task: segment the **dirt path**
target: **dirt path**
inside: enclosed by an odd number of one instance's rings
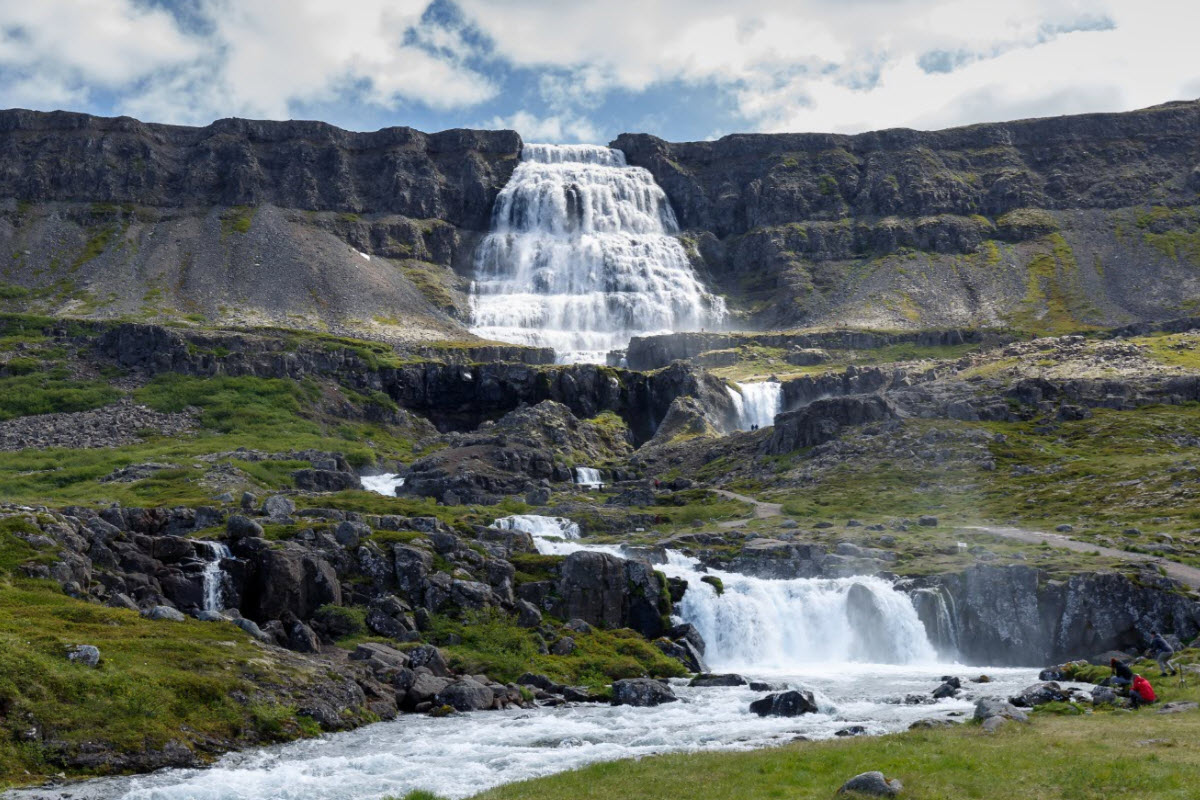
[[[1069,538],[1061,534],[1006,527],[982,526],[970,526],[966,530],[974,530],[1035,545],[1045,544],[1080,552],[1098,552],[1103,555],[1128,561],[1151,563],[1164,569],[1169,577],[1184,583],[1194,590],[1200,589],[1200,569],[1192,567],[1148,554],[1129,552]]]
[[[782,504],[770,503],[757,500],[751,497],[720,489],[712,489],[715,493],[725,498],[739,501],[753,505],[756,519],[763,519],[782,516]],[[731,528],[740,526],[750,521],[746,518],[718,523],[720,527]]]

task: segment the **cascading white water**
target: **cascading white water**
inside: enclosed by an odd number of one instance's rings
[[[680,242],[673,235],[678,225],[664,193],[647,170],[626,165],[622,151],[598,146],[525,144],[521,162],[496,200],[491,231],[478,248],[471,294],[472,331],[485,338],[554,348],[561,363],[604,362],[609,351],[624,348],[633,335],[720,326],[726,315],[724,300],[708,293],[698,279]]]
[[[703,569],[698,560],[667,549],[667,563],[657,567],[669,576],[686,580],[689,587],[676,611],[682,620],[695,626],[707,644],[706,659],[714,669],[785,672],[811,664],[856,662],[900,665],[933,662],[937,655],[911,599],[883,579],[870,576],[827,579],[770,580],[737,573]],[[563,555],[583,549],[622,555],[620,545],[586,545],[579,543],[580,527],[567,518],[520,514],[495,521],[494,527],[524,530],[532,535],[539,553]],[[724,589],[720,594],[704,577],[718,577]]]
[[[585,467],[575,467],[575,484],[589,488],[599,487],[603,486],[603,479],[601,473],[598,469]]]
[[[739,383],[734,387],[726,386],[737,412],[737,425],[739,430],[750,430],[755,426],[761,428],[773,425],[775,416],[782,411],[783,396],[781,383],[776,381],[762,381],[764,382]]]
[[[221,565],[222,559],[232,558],[232,553],[226,545],[220,542],[196,540],[195,545],[205,551],[209,558],[204,567],[202,575],[203,603],[202,610],[206,611],[219,612],[223,610],[225,574]]]
[[[361,476],[360,481],[364,490],[391,497],[396,497],[396,489],[403,486],[405,482],[405,478],[393,473],[384,473],[379,475]]]

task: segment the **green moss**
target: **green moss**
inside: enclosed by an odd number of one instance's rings
[[[240,205],[229,208],[220,215],[221,230],[223,237],[233,234],[244,235],[250,231],[258,207]]]
[[[718,576],[706,575],[701,578],[701,581],[712,586],[719,597],[725,592],[723,582]]]
[[[558,577],[560,567],[566,557],[554,555],[546,555],[534,553],[514,553],[509,559],[516,570],[515,580],[518,585],[523,583],[554,580]]]

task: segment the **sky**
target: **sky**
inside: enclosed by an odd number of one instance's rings
[[[846,133],[892,127],[937,128],[1038,116],[1135,109],[1173,100],[1200,99],[1199,0],[456,0],[0,0],[0,106],[132,116],[145,121],[197,125],[232,116],[266,119],[318,119],[356,131],[404,124],[428,131],[459,127],[516,129],[528,141],[604,143],[622,132],[648,132],[670,140],[702,140],[737,132],[821,131]]]

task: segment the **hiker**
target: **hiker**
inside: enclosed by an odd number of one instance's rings
[[[1134,674],[1128,665],[1120,661],[1115,657],[1110,659],[1110,666],[1113,674],[1109,682],[1110,686],[1128,687],[1133,683]]]
[[[1153,631],[1150,646],[1151,655],[1156,659],[1160,669],[1160,674],[1163,678],[1169,674],[1173,676],[1177,674],[1176,665],[1171,661],[1174,651],[1170,644],[1162,637],[1158,631]]]
[[[1155,692],[1147,679],[1140,675],[1135,674],[1132,683],[1130,694],[1130,698],[1133,709],[1137,709],[1144,705],[1155,703],[1157,699]]]

